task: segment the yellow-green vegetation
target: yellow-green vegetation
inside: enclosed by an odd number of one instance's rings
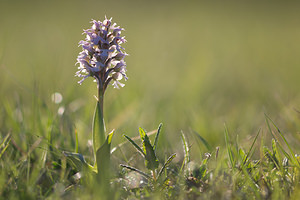
[[[218,2],[186,1],[98,1],[94,0],[84,1],[11,1],[1,0],[0,5],[0,195],[3,199],[160,199],[296,199],[300,194],[299,137],[300,123],[300,90],[299,86],[300,62],[300,4],[296,2],[264,1],[222,1]],[[90,29],[90,19],[101,20],[106,16],[125,29],[124,34],[128,42],[123,45],[129,55],[126,59],[128,80],[124,88],[117,90],[110,85],[105,93],[104,114],[107,136],[105,151],[94,152],[92,137],[97,87],[89,78],[81,86],[76,83],[79,79],[73,76],[77,70],[75,63],[79,52],[78,41],[82,40],[82,29]],[[101,161],[110,159],[110,165]],[[102,177],[100,171],[106,171]],[[96,157],[98,166],[94,163]]]

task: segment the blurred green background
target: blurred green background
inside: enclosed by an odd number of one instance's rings
[[[8,1],[0,0],[0,104],[10,105],[15,114],[10,117],[19,122],[32,121],[37,98],[42,121],[46,126],[49,115],[56,113],[59,107],[64,107],[69,119],[67,127],[61,130],[60,134],[74,134],[74,126],[77,130],[83,146],[91,136],[91,123],[95,104],[96,84],[89,78],[81,86],[76,82],[80,79],[73,76],[77,70],[75,64],[77,55],[81,50],[78,46],[78,42],[83,39],[82,30],[89,28],[91,19],[103,20],[105,16],[113,17],[113,21],[125,29],[123,33],[128,41],[124,46],[129,55],[126,59],[129,79],[125,87],[119,90],[108,87],[105,98],[105,118],[108,130],[116,129],[114,144],[123,141],[122,134],[136,136],[140,126],[150,131],[156,128],[161,121],[164,125],[162,139],[164,146],[176,147],[180,141],[179,137],[181,129],[188,135],[193,146],[193,138],[190,133],[194,130],[207,139],[212,146],[224,145],[223,131],[225,122],[233,136],[239,135],[239,139],[246,142],[260,128],[267,133],[264,114],[268,114],[277,124],[287,136],[291,145],[299,144],[299,117],[300,105],[299,86],[300,64],[300,3],[283,1],[248,2],[242,1],[219,2],[197,1],[147,1],[143,0],[125,1]],[[1,133],[6,133],[11,129],[2,108],[1,121]],[[63,101],[57,105],[51,101],[51,95],[55,92],[62,93]],[[32,134],[41,134],[37,128]],[[20,117],[19,110],[23,113]]]

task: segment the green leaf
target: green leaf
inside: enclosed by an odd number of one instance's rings
[[[204,178],[206,174],[207,170],[207,168],[206,164],[202,164],[199,169],[195,172],[193,173],[196,173],[196,178],[200,179],[200,180]]]
[[[246,158],[246,155],[244,150],[243,149],[239,149],[239,154],[242,159],[243,164],[244,163]]]
[[[181,137],[183,145],[184,155],[184,161],[185,165],[190,162],[190,158],[189,147],[185,136],[183,132],[181,132]]]
[[[158,142],[158,138],[161,130],[162,124],[163,123],[160,123],[156,134],[153,146],[154,151],[156,151],[157,144]]]
[[[286,152],[280,144],[278,144],[279,149],[280,149],[286,158],[291,161],[293,160],[291,156]],[[299,162],[298,160],[297,162]],[[296,157],[296,159],[297,159],[297,158]]]
[[[11,133],[7,134],[5,138],[3,140],[0,145],[0,151],[1,149],[0,155],[0,159],[8,147],[10,143],[11,139],[11,134],[9,134]]]
[[[270,121],[276,129],[278,133],[283,140],[286,145],[287,146],[289,150],[291,155],[286,156],[287,153],[284,151],[282,146],[278,141],[278,144],[279,148],[283,150],[283,154],[284,153],[286,157],[288,157],[293,158],[290,160],[294,162],[293,163],[299,167],[300,167],[300,164],[293,151],[291,147],[288,143],[286,139],[280,130],[276,125],[274,121],[272,121],[272,120],[269,116],[265,114],[266,121],[271,134],[272,134],[273,138],[277,141],[270,127],[269,122]]]
[[[145,131],[140,127],[139,129],[139,133],[142,141],[143,141],[146,135]]]
[[[111,133],[109,133],[104,143],[97,151],[96,156],[97,166],[98,176],[97,174],[98,180],[103,187],[107,187],[109,186],[110,178],[110,173],[111,169],[110,162],[110,149],[111,145],[112,137],[114,133],[114,129]]]
[[[276,142],[277,143],[275,139],[273,137],[272,142],[272,149],[273,153],[272,155],[277,164],[281,167],[281,163],[279,162],[281,159],[277,146]]]
[[[166,167],[170,164],[172,160],[176,157],[176,153],[175,153],[171,155],[164,164],[160,171],[159,171],[157,179],[159,179],[159,178],[163,172]]]
[[[94,170],[93,167],[88,164],[84,158],[82,154],[70,152],[64,151],[61,153],[66,156],[67,160],[68,163],[74,168],[78,171],[82,171],[86,169]]]
[[[184,159],[180,168],[179,173],[180,175],[184,169],[185,165],[186,167],[187,165],[190,161],[189,146],[187,142],[186,138],[182,130],[181,133],[181,138],[183,147],[184,155]],[[178,181],[179,179],[179,175],[177,180]]]
[[[99,148],[104,144],[105,140],[105,125],[103,115],[103,111],[100,105],[99,101],[97,101],[96,106],[94,113],[93,122],[92,132],[93,142],[94,158],[96,161],[96,153]]]
[[[144,132],[145,133],[143,141],[143,146],[145,154],[145,166],[149,169],[153,170],[158,168],[159,163],[154,150],[152,144],[151,146],[150,140],[146,133]]]
[[[257,134],[250,148],[250,149],[247,154],[244,160],[243,161],[242,167],[245,165],[248,159],[250,154],[252,155],[251,152],[256,141],[258,136],[260,133],[261,129],[259,129]]]
[[[264,156],[268,159],[268,161],[273,163],[274,165],[274,167],[275,165],[277,169],[281,169],[280,168],[278,164],[278,161],[274,159],[273,154],[267,147],[263,147]]]
[[[207,156],[206,158],[202,160],[202,165],[206,165],[208,161],[208,160],[210,157],[211,156]]]
[[[254,200],[255,199],[260,199],[261,197],[260,190],[260,186],[259,188],[256,182],[255,182],[252,176],[251,177],[249,173],[245,168],[241,168],[243,173],[245,177],[244,183],[246,187],[246,184],[248,188],[250,186],[253,192],[254,192],[255,198],[254,197],[253,195]]]
[[[145,156],[145,154],[143,150],[129,137],[127,135],[123,135],[137,150],[141,153],[144,158]]]
[[[212,150],[212,148],[209,144],[200,134],[195,131],[192,131],[197,137],[204,145],[207,149],[208,150],[211,152]]]
[[[232,168],[234,168],[234,159],[232,154],[231,145],[229,143],[229,137],[228,130],[226,124],[225,125],[225,131],[224,129],[225,137],[225,141],[226,145],[229,158],[230,162]]]

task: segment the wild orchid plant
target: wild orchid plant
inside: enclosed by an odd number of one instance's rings
[[[82,155],[77,153],[65,153],[66,156],[81,165],[86,167],[97,173],[101,184],[105,185],[109,185],[110,159],[110,148],[112,136],[114,131],[106,135],[103,113],[103,104],[105,91],[110,83],[116,88],[124,87],[124,83],[118,82],[123,78],[127,81],[126,70],[126,64],[124,59],[127,55],[121,45],[126,42],[125,38],[120,36],[123,29],[118,26],[109,19],[105,18],[104,22],[93,20],[91,29],[84,30],[84,34],[86,34],[86,39],[79,42],[79,44],[83,50],[79,54],[77,59],[79,66],[75,76],[83,78],[77,83],[81,84],[87,77],[93,77],[95,82],[97,83],[98,93],[93,122],[93,138],[94,166],[89,165],[84,159]],[[162,125],[160,125],[155,138],[154,144],[152,146],[148,136],[144,130],[140,128],[140,135],[143,147],[141,148],[131,139],[127,136],[125,136],[128,141],[133,144],[145,159],[145,165],[151,172],[152,177],[147,174],[127,165],[120,165],[137,172],[143,175],[156,183],[159,178],[176,155],[176,154],[171,155],[164,164],[160,171],[158,172],[159,161],[156,155],[156,149],[159,135]]]
[[[100,146],[105,142],[105,125],[103,115],[103,107],[104,95],[108,85],[112,82],[114,88],[124,87],[123,83],[119,82],[123,77],[127,81],[126,70],[126,64],[124,60],[126,54],[121,44],[126,42],[125,38],[121,37],[121,33],[124,29],[119,27],[116,23],[112,24],[112,18],[107,20],[106,16],[104,22],[93,20],[91,29],[84,30],[84,34],[86,34],[86,39],[79,42],[79,45],[82,47],[83,51],[79,53],[77,60],[79,64],[78,70],[75,75],[83,78],[77,83],[81,84],[87,77],[93,77],[95,82],[97,83],[98,93],[97,103],[94,117],[93,130],[93,143],[95,163],[96,163],[96,152]]]
[[[126,54],[121,44],[126,42],[125,38],[121,37],[121,33],[124,29],[119,27],[116,23],[112,23],[112,19],[107,19],[106,16],[104,22],[92,20],[92,28],[83,31],[86,36],[85,40],[81,40],[78,45],[82,47],[82,51],[79,53],[76,64],[79,64],[78,70],[75,76],[83,78],[77,83],[81,84],[87,77],[92,77],[97,84],[98,93],[95,111],[93,121],[93,133],[92,133],[94,160],[94,166],[87,164],[82,155],[77,153],[63,153],[74,163],[80,163],[81,166],[86,166],[93,171],[101,175],[101,179],[107,183],[109,176],[107,176],[109,168],[110,156],[110,147],[113,131],[106,135],[105,124],[103,114],[103,109],[104,95],[107,88],[110,83],[116,88],[122,87],[125,85],[119,81],[123,78],[127,81],[126,70],[126,64],[124,60]]]

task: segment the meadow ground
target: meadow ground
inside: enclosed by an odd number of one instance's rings
[[[295,199],[300,193],[299,176],[300,108],[299,84],[300,64],[299,54],[300,50],[300,5],[296,2],[239,2],[157,1],[53,1],[9,1],[1,0],[0,5],[0,188],[1,199],[47,198],[54,199],[59,198],[102,199],[95,184],[87,184],[87,180],[73,180],[78,170],[67,161],[63,151],[79,151],[90,164],[93,160],[91,144],[93,114],[95,105],[96,85],[90,78],[81,85],[77,84],[79,78],[74,76],[77,69],[75,62],[80,49],[78,42],[83,39],[82,30],[89,28],[91,19],[103,20],[105,15],[125,29],[124,33],[128,42],[123,45],[129,55],[126,59],[128,80],[120,91],[109,86],[104,99],[104,117],[108,131],[115,129],[111,145],[118,148],[111,156],[113,173],[110,186],[116,191],[113,198],[134,199],[146,198],[235,199]],[[157,156],[161,167],[170,155],[177,153],[166,169],[165,179],[161,182],[141,178],[142,174],[119,165],[126,164],[148,172],[141,157],[123,136],[125,134],[132,138],[139,136],[139,127],[155,133],[159,123],[163,123],[157,146]],[[52,98],[54,93],[62,94],[62,101],[56,104]],[[130,185],[129,179],[139,180]],[[154,140],[154,133],[149,139]]]

